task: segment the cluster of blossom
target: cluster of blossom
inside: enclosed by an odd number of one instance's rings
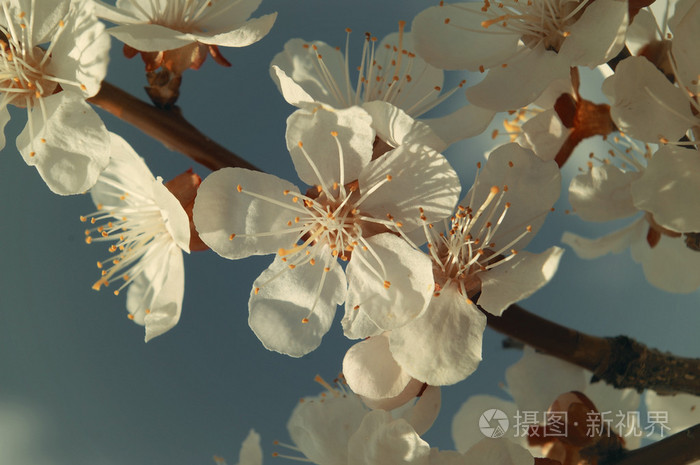
[[[691,292],[700,287],[700,216],[693,202],[700,194],[700,160],[697,156],[700,65],[700,3],[692,0],[667,1],[659,11],[622,0],[510,0],[434,5],[382,41],[366,34],[358,63],[350,62],[350,30],[344,52],[323,42],[291,39],[271,62],[271,75],[285,100],[297,108],[287,119],[286,144],[298,176],[308,187],[302,189],[274,175],[241,168],[223,168],[202,180],[189,171],[164,184],[122,138],[109,132],[85,100],[96,95],[105,76],[110,34],[123,42],[126,55],[142,54],[154,104],[166,109],[175,104],[183,71],[198,68],[208,55],[227,66],[218,46],[242,47],[262,39],[273,25],[275,14],[249,20],[260,1],[117,1],[115,6],[87,0],[3,0],[0,20],[3,75],[2,124],[9,120],[8,104],[27,108],[28,125],[17,138],[17,147],[27,163],[35,166],[51,190],[63,195],[90,192],[97,208],[80,220],[91,223],[85,242],[113,241],[93,288],[113,285],[115,294],[126,288],[128,317],[146,328],[146,341],[171,329],[179,321],[184,291],[183,251],[210,249],[229,260],[274,253],[273,263],[252,282],[248,305],[250,327],[266,348],[298,358],[316,349],[331,326],[338,305],[345,305],[342,326],[345,337],[362,340],[348,350],[342,368],[349,387],[371,408],[393,410],[437,386],[455,384],[473,373],[481,359],[481,341],[488,313],[496,317],[552,280],[564,249],[555,246],[539,254],[524,251],[560,195],[560,168],[581,140],[598,135],[610,139],[610,158],[592,155],[588,170],[573,180],[568,192],[575,212],[588,221],[607,221],[642,213],[629,227],[594,241],[567,233],[562,240],[583,257],[592,258],[630,246],[651,284],[672,292]],[[293,414],[289,429],[300,451],[316,463],[329,463],[311,456],[347,454],[339,463],[388,463],[395,452],[411,463],[468,463],[466,458],[442,457],[418,437],[423,428],[385,412],[366,412],[356,397],[334,391],[326,403],[307,402]],[[463,199],[457,174],[441,153],[456,141],[482,134],[499,111],[517,111],[515,140],[491,151]],[[601,87],[610,104],[595,104],[580,96],[578,67],[598,68],[608,76]],[[336,405],[348,427],[326,443],[314,443],[325,427],[312,422],[331,416],[304,411]],[[481,71],[485,77],[477,84],[443,91],[443,70]],[[471,104],[436,119],[424,115],[464,88]],[[293,425],[298,420],[306,424],[296,440]],[[98,16],[118,26],[106,30]],[[352,63],[360,71],[352,82]]]

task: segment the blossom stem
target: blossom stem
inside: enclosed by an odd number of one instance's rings
[[[685,393],[700,395],[700,359],[680,357],[648,347],[626,336],[608,337],[597,337],[568,328],[535,315],[516,305],[512,305],[499,317],[494,316],[483,310],[487,317],[488,325],[493,329],[525,343],[542,352],[574,364],[593,372],[595,380],[603,380],[617,388],[633,388],[640,392],[648,388],[664,394]]]
[[[146,134],[161,142],[170,149],[180,152],[212,170],[217,170],[224,167],[240,167],[258,171],[260,169],[210,139],[191,124],[174,108],[169,110],[157,108],[140,100],[116,86],[104,81],[99,92],[88,101],[138,128]]]
[[[700,423],[646,446],[632,451],[625,451],[622,456],[601,462],[601,465],[654,465],[662,463],[666,465],[683,465],[692,463],[700,459]]]

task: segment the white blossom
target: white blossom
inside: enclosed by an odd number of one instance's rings
[[[100,118],[84,100],[98,93],[107,66],[109,45],[109,38],[93,13],[92,3],[87,0],[5,0],[0,3],[0,44],[2,48],[0,55],[0,134],[11,117],[6,106],[11,105],[26,109],[28,122],[17,139],[17,148],[28,165],[35,166],[51,191],[63,195],[81,193],[90,188],[109,161],[109,136]],[[4,134],[0,139],[0,148],[5,146]]]
[[[189,252],[190,224],[187,214],[178,200],[163,184],[161,177],[155,179],[144,162],[122,138],[111,133],[111,162],[90,192],[97,209],[94,213],[80,217],[82,221],[97,225],[85,231],[87,243],[107,241],[118,241],[109,247],[110,257],[96,263],[102,274],[92,287],[96,290],[113,283],[119,286],[113,293],[117,295],[128,286],[126,305],[129,319],[145,327],[147,341],[169,330],[179,321],[184,293],[184,268],[182,251]]]

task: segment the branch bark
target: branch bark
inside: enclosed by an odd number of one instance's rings
[[[599,465],[656,465],[660,464],[669,465],[684,465],[689,464],[700,459],[700,423],[687,429],[646,446],[635,450],[625,452],[622,456],[609,460],[604,461]]]
[[[180,152],[212,170],[217,170],[224,167],[240,167],[260,171],[255,166],[213,141],[188,122],[177,110],[172,109],[168,110],[157,108],[140,100],[119,88],[105,81],[102,85],[98,94],[87,100],[92,104],[96,105],[117,117],[131,124],[146,134],[161,142],[169,149]]]
[[[516,305],[511,305],[500,318],[483,311],[487,317],[488,324],[491,328],[531,346],[540,351],[574,364],[593,372],[595,380],[602,380],[618,388],[633,388],[640,392],[648,388],[664,394],[670,394],[682,392],[700,396],[700,359],[679,357],[650,348],[626,336],[608,337],[604,338],[590,335],[565,327],[535,315]]]

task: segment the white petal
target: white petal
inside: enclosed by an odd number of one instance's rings
[[[364,312],[381,330],[390,330],[406,324],[422,312],[428,304],[434,288],[434,283],[431,260],[427,255],[414,249],[404,240],[390,233],[384,233],[366,239],[367,252],[359,247],[354,249],[347,271],[349,286],[346,304],[346,315],[355,312]]]
[[[348,465],[359,465],[416,464],[427,465],[430,452],[430,446],[422,440],[409,424],[403,419],[394,420],[389,412],[381,410],[376,410],[366,414],[359,428],[350,438],[348,445]]]
[[[152,198],[161,211],[167,229],[177,245],[184,251],[189,253],[190,233],[190,222],[188,216],[183,207],[175,196],[162,184],[162,179],[160,177],[152,182]]]
[[[110,146],[110,159],[108,167],[103,171],[94,187],[89,191],[93,201],[96,205],[113,205],[115,200],[124,194],[113,185],[117,183],[130,192],[137,193],[136,199],[132,196],[126,196],[123,201],[128,204],[133,201],[140,202],[139,197],[149,197],[152,193],[151,187],[155,179],[144,161],[120,135],[109,132]]]
[[[250,45],[260,40],[269,33],[276,19],[277,13],[273,13],[256,18],[250,20],[230,31],[213,34],[200,33],[198,34],[189,34],[198,42],[206,44],[230,47],[242,47]]]
[[[345,72],[344,56],[341,52],[321,41],[307,42],[301,39],[291,39],[285,44],[284,51],[277,54],[271,62],[271,66],[279,68],[272,76],[286,100],[293,105],[297,105],[301,101],[311,101],[325,103],[336,108],[345,108],[355,104],[355,91],[347,79]],[[321,65],[316,53],[322,56],[323,64],[328,71],[328,75],[320,73]],[[298,85],[297,89],[289,83],[285,83],[282,76],[286,76],[290,80]],[[310,100],[298,100],[305,97],[300,90],[310,97]],[[329,75],[333,81],[327,80]]]
[[[46,117],[41,108],[34,108],[31,112],[33,130],[27,125],[17,138],[17,147],[27,164],[36,166],[41,176],[53,192],[62,195],[82,193],[94,185],[99,175],[109,162],[109,135],[97,113],[81,98],[66,92],[62,92],[43,99]]]
[[[82,95],[86,98],[93,96],[98,92],[102,81],[105,77],[109,58],[110,38],[105,29],[104,25],[94,16],[92,2],[86,0],[74,1],[73,6],[69,17],[65,18],[66,30],[60,33],[52,48],[51,58],[46,65],[45,72],[62,79],[61,85],[64,90],[75,92]]]
[[[140,21],[139,15],[137,15],[138,10],[134,10],[122,8],[108,4],[101,0],[94,0],[95,14],[100,18],[116,24],[130,24]]]
[[[501,316],[504,310],[510,305],[526,298],[548,283],[552,278],[558,267],[559,262],[564,250],[558,247],[552,247],[546,251],[536,255],[522,250],[511,260],[484,272],[478,274],[481,281],[481,294],[478,300],[479,305],[490,313],[496,316]]]
[[[128,287],[126,308],[133,317],[133,321],[146,327],[145,342],[168,331],[178,323],[180,317],[184,292],[184,265],[181,251],[172,241],[162,245],[152,246],[146,254],[140,259],[145,268]]]
[[[561,175],[555,162],[541,160],[531,151],[514,144],[508,144],[498,148],[491,153],[485,166],[481,171],[475,184],[462,201],[463,206],[469,206],[476,211],[484,202],[490,193],[492,187],[496,186],[503,191],[506,185],[508,189],[502,200],[511,204],[493,239],[497,248],[504,247],[509,244],[526,230],[527,226],[532,226],[532,232],[511,246],[519,250],[527,245],[544,222],[546,215],[559,197],[561,186]],[[483,217],[476,222],[473,230],[478,231],[489,218]],[[474,192],[474,200],[470,203],[472,192]]]
[[[170,50],[176,49],[193,43],[194,39],[188,34],[155,24],[128,24],[130,25],[117,26],[109,29],[108,32],[113,36],[136,50],[150,52]]]
[[[468,303],[458,291],[449,286],[440,292],[439,296],[433,297],[426,311],[419,317],[410,323],[391,332],[390,339],[390,347],[395,359],[408,374],[431,385],[449,385],[461,381],[475,371],[481,359],[482,340],[487,318],[472,304]]]
[[[238,465],[262,465],[263,461],[263,454],[260,445],[260,435],[251,428],[248,435],[242,444],[240,449]]]
[[[673,231],[682,232],[700,232],[700,210],[696,202],[700,197],[700,159],[697,155],[697,150],[677,147],[664,146],[656,152],[649,162],[641,177],[631,184],[631,193],[634,200],[634,206],[642,210],[651,212],[656,223]]]
[[[306,399],[296,406],[287,424],[287,428],[292,439],[302,453],[313,463],[328,465],[347,465],[348,442],[352,434],[358,429],[367,410],[355,394],[337,397],[328,396]]]
[[[506,378],[509,389],[520,411],[530,411],[545,412],[559,395],[571,391],[583,391],[587,385],[586,372],[581,368],[553,357],[538,353],[533,349],[526,347],[520,360],[506,370]],[[547,383],[542,383],[541,380],[547,380]]]
[[[644,47],[651,42],[657,40],[657,24],[654,15],[647,9],[641,9],[634,18],[633,21],[628,27],[626,38],[626,45],[628,49],[633,56],[637,56]]]
[[[436,134],[443,142],[447,146],[458,141],[481,134],[490,124],[495,114],[492,110],[488,110],[474,105],[466,105],[461,107],[453,113],[442,117],[423,120]],[[436,151],[442,151],[438,147],[433,147]]]
[[[390,217],[403,224],[403,231],[408,232],[421,226],[420,209],[421,207],[428,222],[444,218],[451,214],[458,198],[461,187],[456,173],[444,156],[426,146],[414,144],[409,146],[403,145],[372,162],[362,171],[359,180],[360,193],[364,194],[381,182],[383,185],[369,195],[359,207],[362,212],[367,213],[376,218],[384,219]]]
[[[372,101],[362,105],[362,108],[366,110],[372,117],[372,126],[375,130],[379,138],[393,147],[397,147],[403,144],[408,144],[415,143],[426,145],[439,152],[448,147],[439,136],[425,123],[414,119],[399,108],[387,102],[379,101]]]
[[[667,434],[674,434],[687,428],[700,423],[700,397],[682,393],[668,396],[660,395],[651,390],[647,390],[645,394],[645,403],[648,411],[663,412],[667,412],[668,418],[667,426],[671,428]]]
[[[508,439],[502,438],[497,439],[485,438],[468,450],[464,455],[464,459],[465,463],[482,463],[492,465],[533,465],[535,460],[528,450]]]
[[[278,257],[254,282],[249,301],[249,325],[267,349],[275,351],[295,357],[300,357],[314,350],[320,345],[322,337],[329,331],[337,306],[345,300],[347,286],[344,272],[335,259],[313,265],[309,263],[291,268]],[[324,254],[330,256],[329,250],[323,249]],[[330,271],[323,271],[326,266]]]
[[[587,173],[576,176],[572,181],[569,188],[569,200],[577,214],[586,221],[603,222],[634,215],[638,210],[633,203],[630,185],[642,175],[638,171],[623,171],[612,165],[593,166]]]
[[[483,5],[475,3],[457,3],[459,4],[430,7],[418,14],[413,21],[412,30],[416,53],[433,66],[444,69],[467,69],[474,72],[481,66],[488,68],[501,64],[516,52],[520,35],[516,33],[510,34],[500,29],[493,34],[486,28],[482,27],[481,22],[486,19],[480,10]]]
[[[507,67],[497,67],[490,69],[484,80],[466,90],[467,99],[473,104],[496,111],[516,110],[534,101],[545,91],[553,80],[569,77],[569,65],[564,58],[552,51],[546,50],[542,46],[524,52],[516,59],[508,61]]]
[[[334,181],[343,185],[357,179],[362,169],[371,159],[375,133],[371,126],[372,119],[360,106],[337,110],[327,107],[314,107],[311,111],[307,109],[296,110],[288,119],[286,136],[287,146],[300,179],[309,185],[320,185],[330,190]],[[337,136],[333,136],[331,132],[337,132]]]
[[[376,49],[375,62],[384,68],[373,71],[383,77],[382,85],[373,85],[365,88],[364,101],[385,99],[383,88],[388,87],[394,76],[410,76],[410,81],[401,81],[400,94],[393,94],[389,101],[414,117],[419,116],[432,106],[439,97],[439,93],[435,90],[443,87],[443,71],[428,64],[420,57],[414,55],[413,35],[409,32],[401,34],[395,32],[386,36],[379,44]],[[396,69],[398,49],[408,53],[402,54],[400,62],[400,69]],[[366,92],[369,87],[370,93]]]
[[[569,35],[564,41],[559,53],[567,58],[572,65],[593,67],[606,62],[615,57],[620,51],[624,45],[628,21],[628,0],[604,0],[589,4],[580,18],[568,29]]]
[[[660,241],[651,249],[646,240],[641,240],[631,243],[631,250],[634,261],[641,262],[646,279],[653,285],[668,292],[679,293],[692,293],[700,287],[700,273],[696,273],[700,266],[700,253],[687,247],[683,238],[671,238],[662,234]]]
[[[417,434],[422,435],[430,429],[437,417],[439,413],[441,405],[441,389],[437,386],[427,386],[414,405],[405,412],[402,416],[413,428]]]
[[[467,451],[477,443],[484,439],[484,433],[482,433],[479,424],[480,418],[486,412],[492,409],[496,409],[505,413],[508,419],[514,419],[518,408],[514,402],[506,400],[489,395],[472,395],[462,405],[454,417],[452,423],[452,437],[457,450],[463,453]]]
[[[690,110],[687,99],[682,90],[671,84],[661,72],[644,57],[630,57],[619,63],[614,74],[603,82],[602,90],[611,102],[611,116],[620,130],[645,142],[658,142],[663,138],[673,141],[680,139],[689,127],[697,123]]]
[[[315,100],[298,84],[291,78],[277,65],[271,65],[270,74],[286,101],[292,105],[299,106],[300,103],[313,103]]]
[[[404,390],[411,380],[411,376],[402,369],[394,359],[389,349],[389,339],[387,334],[371,337],[355,344],[348,350],[343,360],[343,374],[349,386],[356,394],[373,399],[388,398],[398,396]]]
[[[10,114],[8,110],[7,111],[7,106],[2,106],[0,109],[0,151],[4,148],[6,144],[6,139],[4,131],[7,124],[10,120]]]
[[[205,12],[197,21],[201,29],[206,31],[219,33],[232,30],[234,26],[242,23],[247,20],[263,1],[261,0],[240,0],[233,2],[213,2],[209,3]]]
[[[700,40],[700,5],[696,2],[682,18],[678,24],[674,29],[674,35],[672,43],[672,55],[676,62],[678,70],[678,77],[682,85],[687,87],[696,93],[700,90],[700,49],[697,44]]]
[[[412,401],[415,401],[420,392],[427,386],[422,382],[413,378],[411,378],[402,391],[396,396],[384,398],[372,398],[361,396],[363,403],[369,408],[375,410],[380,409],[390,411],[394,414],[394,411],[400,411],[409,406]],[[400,415],[394,415],[396,418],[400,417]]]
[[[554,110],[546,110],[527,120],[521,127],[524,136],[529,146],[539,158],[547,161],[555,159],[556,155],[569,135],[569,129],[564,126]]]
[[[296,238],[295,232],[290,233],[286,222],[293,219],[303,210],[291,200],[299,193],[294,185],[275,176],[239,168],[224,168],[212,173],[203,181],[198,190],[193,212],[194,223],[201,239],[219,255],[232,259],[243,258],[252,255],[268,254],[277,252],[279,248],[289,246]],[[253,195],[261,195],[271,200],[262,199]],[[291,192],[287,195],[283,195],[286,190]],[[231,239],[232,233],[238,236]],[[241,185],[241,192],[236,188]],[[274,233],[269,235],[259,233]]]
[[[620,253],[628,247],[635,241],[643,240],[647,231],[648,225],[644,218],[640,218],[626,227],[596,239],[588,239],[569,232],[565,232],[561,240],[565,244],[571,246],[576,254],[581,258],[586,259],[592,259],[600,257],[609,253]]]

